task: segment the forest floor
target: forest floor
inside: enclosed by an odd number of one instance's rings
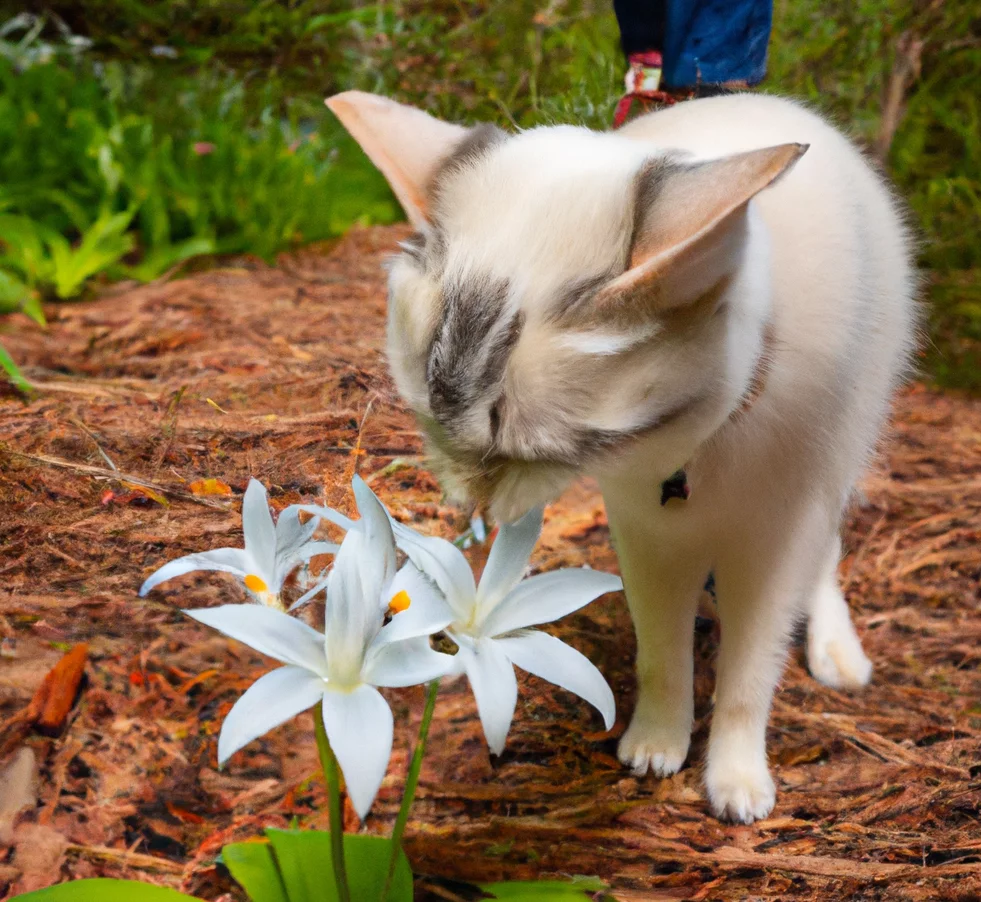
[[[28,404],[8,392],[0,406],[0,756],[38,767],[38,796],[16,819],[0,805],[0,896],[88,875],[131,877],[178,887],[207,899],[243,897],[215,858],[222,845],[292,821],[325,827],[311,719],[305,715],[251,744],[219,772],[214,748],[222,716],[270,662],[181,616],[180,608],[208,605],[239,591],[228,578],[213,573],[175,580],[140,601],[137,587],[159,564],[187,552],[240,543],[239,498],[251,474],[267,483],[274,507],[306,499],[349,509],[348,482],[356,467],[398,516],[424,531],[454,536],[467,525],[421,465],[421,443],[385,372],[383,258],[405,232],[395,227],[355,231],[333,247],[284,257],[276,268],[251,261],[149,286],[120,286],[91,303],[55,306],[46,333],[20,323],[3,341],[41,389]],[[459,681],[443,690],[406,846],[424,899],[474,899],[457,881],[597,873],[624,900],[843,899],[978,900],[981,891],[981,402],[912,386],[897,399],[895,426],[847,524],[841,575],[866,648],[876,666],[873,684],[861,693],[834,692],[809,678],[797,645],[774,703],[768,742],[779,793],[773,816],[751,826],[723,825],[708,814],[699,774],[710,717],[716,627],[697,634],[696,727],[690,763],[673,779],[635,778],[616,761],[616,744],[633,704],[633,639],[623,595],[607,596],[556,629],[600,666],[616,692],[620,716],[607,734],[588,705],[531,677],[523,678],[515,724],[504,755],[489,757],[469,691]],[[600,496],[585,482],[551,506],[533,565],[616,567]],[[87,644],[86,678],[64,726],[43,724],[29,702],[65,651]],[[397,727],[394,762],[365,829],[385,833],[393,820],[423,693],[393,692]]]

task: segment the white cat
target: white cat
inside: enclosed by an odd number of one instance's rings
[[[769,709],[796,620],[808,617],[808,665],[818,680],[835,687],[861,686],[872,674],[837,581],[841,513],[874,448],[894,389],[907,370],[917,321],[910,238],[887,188],[849,141],[817,116],[789,100],[746,94],[691,101],[642,117],[614,134],[571,127],[538,128],[511,135],[486,125],[467,130],[374,95],[348,91],[327,102],[387,178],[418,231],[390,266],[389,355],[399,389],[424,425],[437,473],[451,492],[484,501],[504,521],[557,494],[580,471],[595,474],[601,486],[637,632],[639,693],[634,717],[620,744],[620,758],[638,774],[672,775],[687,757],[693,718],[693,624],[697,600],[709,571],[715,574],[721,630],[716,696],[705,774],[708,797],[716,815],[746,824],[771,812],[776,797],[764,745]],[[669,501],[661,484],[683,467],[691,499]]]

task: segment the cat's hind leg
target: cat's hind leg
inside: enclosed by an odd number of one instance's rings
[[[837,566],[840,554],[840,541],[836,538],[825,569],[808,605],[807,646],[807,659],[810,672],[819,681],[834,688],[852,688],[866,685],[872,676],[872,663],[865,654],[851,619],[850,613],[838,581]]]

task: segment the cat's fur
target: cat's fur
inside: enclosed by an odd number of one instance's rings
[[[716,697],[705,775],[709,801],[717,815],[746,823],[769,814],[776,796],[764,746],[768,712],[795,621],[808,617],[808,662],[813,675],[830,686],[853,687],[868,682],[871,672],[837,581],[841,513],[876,444],[892,393],[907,368],[916,328],[910,239],[887,189],[853,146],[824,120],[789,100],[747,94],[692,101],[642,117],[612,135],[570,127],[540,128],[509,135],[488,126],[468,130],[372,95],[349,92],[328,102],[384,173],[419,231],[391,265],[389,351],[397,385],[428,433],[435,469],[449,489],[489,503],[506,520],[557,494],[579,471],[595,474],[602,489],[637,633],[639,697],[619,755],[637,773],[672,774],[686,761],[692,725],[692,634],[697,600],[708,573],[715,573],[721,631]],[[684,466],[693,497],[661,506],[661,482]]]

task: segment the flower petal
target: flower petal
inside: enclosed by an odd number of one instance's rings
[[[323,714],[327,735],[345,778],[348,794],[359,817],[364,820],[376,796],[387,770],[393,743],[393,717],[388,704],[377,690],[370,686],[361,685],[350,691],[330,691],[329,683],[323,698]]]
[[[501,526],[492,547],[477,590],[477,602],[480,610],[486,615],[519,583],[527,568],[532,552],[541,532],[544,506],[537,506],[515,523]]]
[[[326,660],[323,635],[302,622],[280,611],[265,606],[241,604],[204,609],[184,610],[185,614],[260,652],[284,663],[304,668],[321,676],[326,676]]]
[[[305,523],[300,523],[298,507],[294,505],[285,509],[280,513],[275,525],[275,578],[272,590],[278,594],[290,572],[302,561],[321,552],[310,550],[310,545],[323,545],[327,543],[313,543],[309,541],[319,524],[317,518],[311,518]],[[336,551],[336,546],[331,547]]]
[[[312,537],[319,524],[318,518],[313,517],[302,523],[299,518],[299,506],[291,505],[281,511],[275,525],[277,557],[290,558]]]
[[[305,593],[290,606],[289,611],[291,612],[304,605],[314,598],[317,594],[326,590],[330,575],[330,571],[326,576]]]
[[[329,542],[316,541],[309,542],[300,549],[295,558],[295,562],[302,562],[318,555],[335,554],[339,549],[339,544]]]
[[[326,685],[322,678],[303,668],[286,666],[272,671],[259,678],[234,705],[223,722],[218,744],[218,762],[223,764],[237,751],[253,740],[290,719],[320,701]]]
[[[356,522],[350,518],[331,508],[314,505],[296,505],[297,509],[313,515],[318,518],[325,519],[346,531],[351,529]]]
[[[332,554],[336,554],[340,546],[336,544],[327,542],[307,542],[296,553],[291,560],[277,561],[277,583],[278,587],[277,595],[288,576],[299,564],[304,563],[314,556]],[[326,577],[320,581],[313,591],[307,593],[299,600],[291,606],[290,610],[309,600],[312,596],[326,587]]]
[[[382,642],[392,642],[419,636],[429,636],[445,628],[453,619],[453,613],[440,592],[410,561],[400,569],[386,591],[390,600],[403,591],[409,598],[409,607],[393,616],[390,622],[383,627],[378,638]]]
[[[360,476],[355,476],[352,482],[352,487],[361,517],[357,525],[364,534],[375,559],[370,569],[373,578],[376,573],[379,580],[378,590],[374,592],[370,578],[364,579],[366,598],[381,599],[381,589],[394,577],[396,570],[396,547],[389,514],[378,498]]]
[[[456,657],[467,676],[474,694],[481,722],[490,750],[498,756],[502,753],[514,715],[517,699],[517,682],[511,662],[493,639],[479,639],[472,643],[461,641]]]
[[[242,579],[249,571],[250,561],[244,550],[232,548],[221,548],[210,551],[187,555],[169,562],[161,567],[148,577],[139,590],[139,594],[142,598],[157,585],[174,577],[196,571],[216,571],[232,573]]]
[[[479,626],[481,635],[495,636],[519,629],[556,620],[579,609],[603,594],[622,589],[622,579],[611,574],[585,569],[564,569],[534,576],[522,582],[495,608],[487,616]]]
[[[426,635],[402,641],[378,645],[369,651],[363,674],[365,682],[381,687],[398,688],[422,684],[449,674],[454,668],[454,656],[437,652],[432,649]]]
[[[611,729],[615,720],[615,700],[611,689],[600,671],[581,653],[552,635],[539,631],[532,630],[519,635],[495,640],[498,646],[512,663],[525,670],[577,695],[596,707],[603,717],[606,729]]]
[[[381,595],[396,574],[396,548],[388,515],[381,503],[360,477],[355,477],[352,484],[361,517],[346,534],[337,553],[327,586],[326,632],[333,659],[347,671],[360,671],[362,656],[382,625],[384,614]]]
[[[328,656],[331,663],[331,678],[345,682],[356,680],[361,671],[365,652],[383,625],[384,616],[380,603],[383,585],[381,571],[385,564],[384,557],[369,543],[368,538],[360,528],[353,528],[344,538],[326,582],[325,630]]]
[[[243,498],[242,513],[245,550],[254,562],[259,575],[269,584],[275,581],[276,532],[268,504],[266,488],[259,481],[253,478],[249,483]]]
[[[392,525],[397,545],[417,568],[434,581],[443,593],[458,620],[465,621],[470,618],[475,601],[476,589],[471,568],[465,556],[451,543],[439,537],[421,535],[403,524],[393,521]]]

